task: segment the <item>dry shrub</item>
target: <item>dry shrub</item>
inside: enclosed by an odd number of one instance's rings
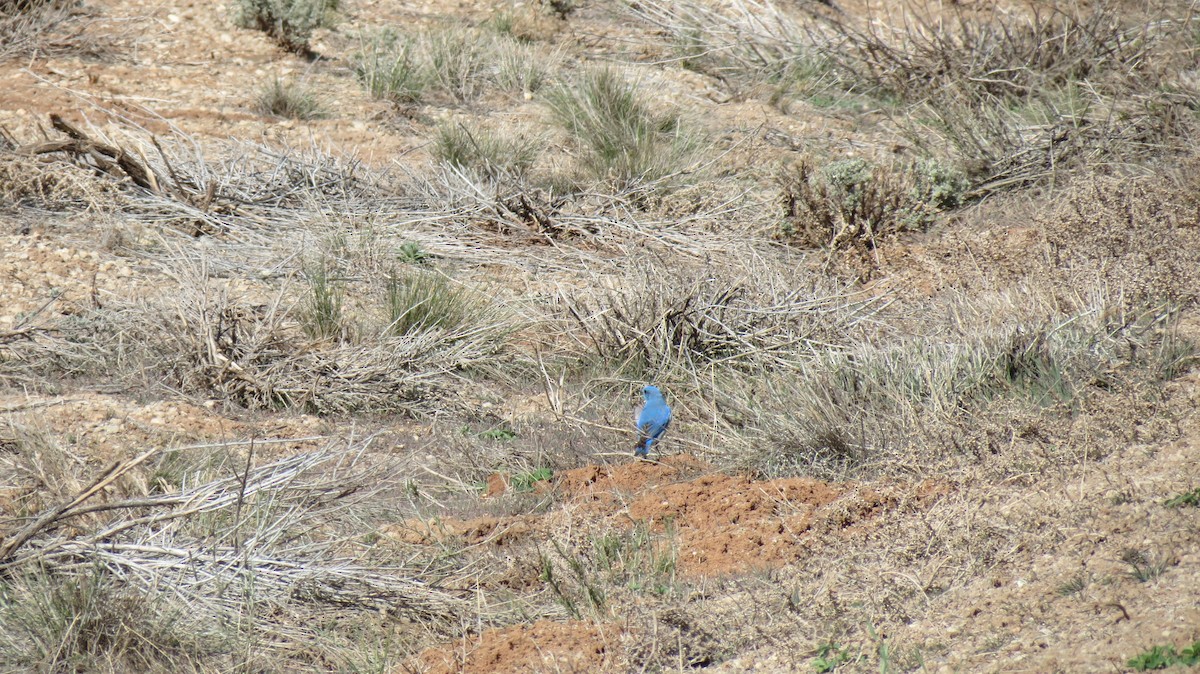
[[[632,267],[616,286],[588,297],[581,293],[565,300],[570,319],[582,330],[597,355],[604,359],[638,363],[656,369],[678,364],[687,367],[712,364],[751,368],[797,362],[830,343],[840,343],[869,309],[871,301],[853,297],[848,290],[825,286],[813,278],[784,274],[770,268],[714,269],[672,268],[658,261],[648,259]]]
[[[830,52],[841,78],[855,87],[900,102],[894,121],[910,142],[930,154],[949,153],[972,178],[974,196],[1046,182],[1080,164],[1133,161],[1186,149],[1195,130],[1192,111],[1197,107],[1196,90],[1179,73],[1191,67],[1180,57],[1187,52],[1191,18],[1183,9],[1124,11],[1106,2],[1085,7],[1053,5],[1025,13],[991,6],[983,11],[956,4],[936,16],[930,8],[904,7],[895,15],[869,18],[856,24],[842,14],[822,14],[826,32],[837,40]]]
[[[918,203],[911,197],[912,185],[903,174],[872,166],[860,159],[834,162],[819,170],[805,160],[779,176],[784,221],[781,234],[802,246],[840,248],[856,246],[874,249],[880,240],[911,227],[919,226]]]
[[[670,40],[670,48],[678,55],[680,66],[711,76],[736,97],[767,88],[774,102],[796,89],[807,93],[828,88],[831,83],[826,76],[825,51],[820,41],[814,44],[803,23],[778,4],[756,0],[735,0],[729,3],[679,2],[648,1],[629,4],[629,11],[637,18],[652,25]]]
[[[936,16],[929,8],[906,4],[897,16],[871,17],[855,25],[842,14],[820,13],[827,28],[840,39],[840,47],[831,56],[839,68],[865,88],[890,92],[908,100],[917,100],[949,87],[960,87],[1002,99],[1023,98],[1053,87],[1107,73],[1123,74],[1130,68],[1139,67],[1148,47],[1163,29],[1145,16],[1133,21],[1110,3],[1100,3],[1087,10],[1078,7],[1073,11],[1054,3],[1046,8],[1035,6],[1028,14],[992,5],[982,9],[955,4],[945,8]]]
[[[1200,204],[1191,185],[1164,185],[1161,180],[1094,176],[1076,182],[1059,206],[1037,219],[1050,247],[1054,272],[1069,287],[1078,288],[1099,285],[1126,307],[1165,302],[1178,305],[1194,302],[1200,292]]]
[[[389,558],[384,569],[368,547],[345,544],[375,532],[378,514],[394,510],[392,489],[396,465],[366,452],[373,440],[355,438],[274,460],[260,461],[253,441],[170,448],[156,447],[101,472],[81,461],[73,469],[80,482],[92,485],[105,476],[130,477],[130,482],[154,489],[121,497],[113,488],[74,493],[42,510],[14,547],[6,537],[0,559],[0,665],[19,668],[99,670],[100,663],[115,662],[111,671],[185,671],[182,665],[203,663],[228,670],[230,657],[274,661],[271,671],[316,658],[363,657],[359,617],[376,616],[376,629],[391,616],[420,623],[428,633],[451,634],[463,620],[499,615],[454,591],[439,589],[437,581],[458,582],[444,564]],[[282,647],[267,654],[249,646],[263,640]]]
[[[98,41],[80,38],[79,33],[68,35],[61,31],[72,17],[80,13],[76,3],[65,0],[0,0],[0,62],[31,53],[59,53],[90,50],[96,47]]]

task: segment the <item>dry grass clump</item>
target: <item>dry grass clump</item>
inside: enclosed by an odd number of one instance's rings
[[[77,51],[93,47],[92,40],[83,38],[79,34],[65,35],[61,31],[78,12],[75,3],[62,0],[4,0],[0,5],[0,62],[31,53],[47,53]]]
[[[763,367],[793,366],[832,346],[844,344],[858,322],[868,319],[877,303],[842,289],[825,288],[811,279],[785,275],[766,267],[747,266],[712,269],[671,268],[650,257],[631,266],[615,287],[565,298],[567,314],[594,354],[605,361],[638,365],[657,372],[676,365],[687,370],[717,365],[756,370]]]
[[[459,122],[440,124],[437,129],[432,152],[434,158],[462,171],[470,171],[485,179],[492,180],[505,176],[520,178],[526,176],[544,150],[544,144],[540,139],[494,130],[478,125],[466,125]]]
[[[0,640],[0,663],[7,668],[53,671],[137,671],[148,672],[197,671],[206,657],[234,649],[232,635],[210,617],[198,617],[186,605],[165,596],[152,597],[129,588],[101,567],[84,566],[74,573],[56,573],[35,569],[0,582],[0,625],[4,627]]]
[[[735,96],[753,95],[765,90],[774,104],[794,95],[811,96],[837,85],[827,65],[822,46],[809,39],[812,35],[800,20],[774,3],[755,0],[740,0],[715,6],[700,2],[659,2],[652,0],[629,5],[629,9],[636,17],[653,25],[668,36],[672,50],[683,67],[711,76]]]
[[[326,116],[317,93],[302,82],[294,81],[284,81],[276,76],[266,84],[259,93],[255,101],[256,110],[261,114],[291,119],[306,120],[320,119]]]
[[[0,208],[34,208],[57,211],[94,210],[104,212],[114,210],[123,202],[116,187],[111,181],[98,178],[90,169],[63,162],[42,162],[30,156],[14,152],[0,151]]]
[[[1109,417],[1109,396],[1143,398],[1195,362],[1195,347],[1173,328],[1179,314],[1166,306],[1153,306],[1136,313],[1121,311],[1117,296],[1093,298],[1093,304],[1072,310],[1057,308],[1050,294],[993,298],[994,304],[959,308],[953,321],[920,336],[899,336],[823,353],[786,371],[776,372],[742,384],[726,379],[723,391],[715,396],[726,416],[753,430],[750,450],[739,455],[739,464],[762,476],[804,474],[839,480],[879,472],[918,470],[945,459],[973,461],[1000,450],[995,443],[1011,442],[1016,437],[1060,444],[1065,457],[1073,457],[1072,419],[1098,417],[1102,435],[1121,434],[1122,421]],[[1111,449],[1094,444],[1082,449],[1094,457]],[[1128,408],[1125,413],[1154,416],[1153,410]]]
[[[68,665],[92,671],[104,663],[124,663],[141,671],[173,671],[229,658],[278,663],[351,658],[387,644],[355,645],[354,627],[342,632],[325,624],[333,614],[353,626],[358,616],[381,615],[421,622],[423,629],[449,633],[469,615],[473,621],[490,613],[460,593],[438,588],[430,573],[444,577],[446,569],[423,562],[401,570],[391,558],[386,569],[365,561],[371,547],[352,543],[373,532],[395,467],[379,463],[363,454],[371,440],[356,440],[263,463],[255,454],[255,443],[149,450],[134,458],[118,461],[80,488],[60,495],[0,544],[0,638],[5,665],[58,669]],[[86,466],[81,463],[67,468],[84,481]],[[194,456],[215,453],[228,455],[198,462]],[[5,477],[26,485],[30,477],[18,474]],[[172,461],[185,452],[191,460]]]
[[[374,97],[402,104],[418,103],[435,94],[447,97],[455,103],[473,102],[491,91],[530,95],[542,87],[556,68],[560,58],[556,52],[544,53],[537,48],[512,38],[481,30],[454,25],[408,34],[387,30],[364,38],[359,51],[354,57],[354,69],[360,81]]]
[[[643,94],[611,67],[586,71],[577,82],[555,88],[548,92],[546,101],[555,120],[566,129],[579,149],[578,168],[588,179],[612,183],[619,189],[657,181],[679,174],[688,169],[701,144],[701,138],[682,118],[678,112],[657,113]]]

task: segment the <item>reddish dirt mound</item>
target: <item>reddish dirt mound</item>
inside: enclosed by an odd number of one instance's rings
[[[872,490],[850,486],[835,486],[816,480],[798,478],[756,482],[744,477],[714,475],[687,482],[664,486],[635,500],[628,509],[632,519],[671,524],[680,536],[679,564],[682,571],[689,575],[710,576],[778,566],[795,560],[804,554],[801,538],[812,531],[831,532],[851,527],[882,512],[891,500]]]
[[[561,623],[542,620],[532,624],[485,631],[465,644],[426,649],[406,671],[422,671],[432,674],[459,672],[515,673],[538,672],[586,673],[609,670],[622,632],[621,627],[576,621]]]
[[[856,530],[899,502],[900,497],[855,484],[832,485],[818,480],[801,478],[755,481],[747,477],[712,474],[695,476],[711,467],[695,457],[680,455],[661,462],[636,462],[615,466],[587,466],[561,474],[553,489],[566,501],[584,506],[574,510],[574,517],[584,516],[590,520],[597,515],[614,527],[625,528],[643,520],[661,531],[671,528],[677,536],[679,570],[688,577],[717,576],[782,566],[803,557],[807,551],[805,540],[811,535],[842,535]],[[466,545],[506,546],[523,540],[554,525],[543,516],[520,515],[507,517],[485,516],[466,520],[450,517],[428,520],[412,519],[383,528],[383,535],[409,544],[442,544],[454,538]],[[927,485],[917,487],[915,497],[931,492]],[[496,480],[498,492],[504,482]]]
[[[557,481],[557,491],[574,502],[594,501],[608,503],[615,500],[615,492],[635,493],[667,483],[689,478],[712,467],[708,464],[692,456],[684,454],[665,458],[658,462],[634,461],[626,464],[611,466],[592,465],[567,471]]]

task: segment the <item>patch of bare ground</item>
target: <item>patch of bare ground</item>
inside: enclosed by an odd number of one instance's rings
[[[565,672],[576,673],[608,671],[614,667],[613,653],[622,638],[619,626],[594,624],[583,622],[559,622],[539,621],[534,623],[487,631],[455,645],[431,649],[421,654],[415,662],[408,665],[412,670],[432,674],[456,672]]]

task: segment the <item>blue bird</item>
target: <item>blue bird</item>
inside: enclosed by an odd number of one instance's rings
[[[644,401],[637,413],[637,426],[639,437],[635,450],[635,456],[642,458],[647,458],[652,446],[667,430],[671,420],[671,410],[666,402],[662,393],[656,386],[648,385],[643,388]]]

